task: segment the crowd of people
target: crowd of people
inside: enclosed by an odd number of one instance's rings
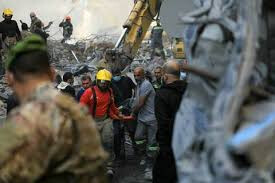
[[[20,20],[21,24],[21,32],[18,25],[18,24],[15,20],[11,19],[13,18],[13,11],[8,8],[3,10],[2,16],[4,20],[0,23],[0,74],[1,76],[4,72],[3,61],[2,62],[4,56],[4,60],[10,48],[16,44],[19,41],[23,39],[32,34],[34,34],[38,35],[43,38],[46,43],[49,36],[49,35],[47,31],[51,26],[53,24],[52,20],[48,25],[45,26],[43,22],[39,19],[35,13],[33,12],[30,13],[30,26],[26,23]],[[65,19],[58,25],[63,29],[63,38],[61,42],[63,43],[71,38],[71,37],[73,33],[73,26],[71,22],[71,17],[66,15]]]
[[[46,27],[34,13],[30,13],[31,21],[30,28],[26,23],[22,23],[21,33],[16,22],[12,19],[13,13],[9,8],[3,11],[4,21],[0,23],[0,32],[2,36],[2,40],[8,53],[5,59],[6,76],[9,85],[15,93],[8,100],[8,114],[7,122],[0,129],[0,141],[1,145],[0,156],[0,179],[9,182],[46,182],[50,181],[65,182],[70,179],[76,182],[105,182],[106,175],[110,180],[115,175],[115,166],[125,159],[125,141],[128,135],[135,155],[147,166],[144,173],[145,178],[156,183],[170,183],[177,182],[176,167],[171,144],[175,117],[187,84],[185,78],[181,78],[182,74],[181,65],[178,61],[170,60],[154,68],[153,78],[148,78],[147,70],[143,66],[138,66],[132,69],[131,73],[123,73],[118,69],[112,69],[108,65],[106,53],[105,63],[100,62],[95,78],[85,74],[81,79],[82,87],[77,92],[74,86],[74,75],[70,72],[64,73],[62,77],[55,74],[48,57],[46,41],[47,37],[45,30],[51,26],[52,22]],[[64,28],[64,37],[63,42],[71,37],[73,29],[70,17],[66,18],[59,26]],[[128,75],[133,74],[133,79]],[[10,138],[8,142],[4,139]]]
[[[15,20],[11,19],[13,18],[13,11],[8,8],[3,10],[2,16],[4,20],[0,23],[0,35],[1,33],[0,42],[0,49],[3,57],[3,53],[7,53],[7,51],[19,41],[32,34],[36,34],[40,36],[46,41],[49,36],[50,35],[46,32],[51,26],[53,24],[52,20],[48,25],[44,25],[44,24],[37,16],[35,12],[31,12],[30,15],[30,26],[20,20],[21,24],[21,32],[18,25],[18,24]],[[65,19],[58,25],[63,29],[63,39],[61,42],[63,43],[70,38],[73,33],[73,26],[71,22],[71,17],[66,15]]]

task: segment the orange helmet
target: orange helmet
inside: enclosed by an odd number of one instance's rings
[[[70,16],[66,16],[65,20],[66,19],[67,20],[71,20],[71,17]]]

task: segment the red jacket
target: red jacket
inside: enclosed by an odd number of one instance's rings
[[[115,105],[114,102],[113,93],[111,89],[109,91],[105,92],[100,91],[100,89],[96,86],[94,86],[94,88],[96,95],[96,105],[95,116],[93,117],[100,118],[106,116],[106,115],[113,119],[118,119],[119,110],[118,109]],[[80,99],[80,103],[89,107],[89,110],[91,114],[92,116],[94,112],[93,106],[94,108],[94,100],[93,93],[91,88],[88,88],[83,94]],[[107,114],[108,112],[109,110],[109,114]]]

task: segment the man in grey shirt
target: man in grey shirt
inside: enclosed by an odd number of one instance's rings
[[[137,120],[138,122],[136,131],[135,138],[137,145],[139,145],[143,143],[147,140],[147,156],[152,157],[153,151],[154,153],[157,149],[156,140],[157,126],[157,122],[155,116],[154,109],[154,105],[155,91],[152,85],[149,81],[145,79],[145,73],[143,68],[141,67],[137,67],[134,71],[134,76],[137,83],[136,96],[136,104],[133,109],[133,114],[137,116]],[[147,133],[147,137],[146,139],[146,135]]]

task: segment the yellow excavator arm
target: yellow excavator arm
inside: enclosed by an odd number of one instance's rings
[[[124,30],[115,47],[118,48],[122,48],[123,53],[129,58],[133,59],[137,52],[152,22],[159,12],[160,7],[161,3],[161,0],[137,0],[128,18],[123,26]]]

